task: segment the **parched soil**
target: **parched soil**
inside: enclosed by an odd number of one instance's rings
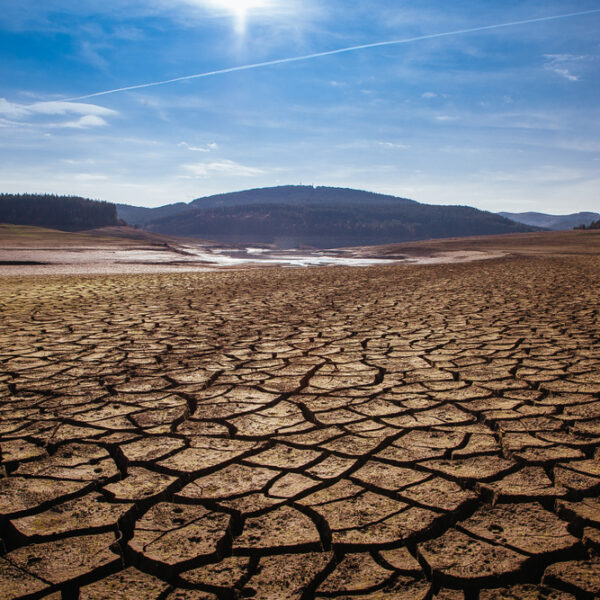
[[[0,598],[179,600],[356,598],[366,600],[545,598],[550,599],[592,598],[600,596],[600,290],[598,256],[525,256],[463,264],[293,270],[285,269],[150,275],[9,277],[0,280],[0,462]]]

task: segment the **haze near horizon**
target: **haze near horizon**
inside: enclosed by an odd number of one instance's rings
[[[435,204],[466,204],[491,211],[562,213],[597,210],[600,157],[598,103],[600,10],[594,2],[504,2],[490,7],[472,0],[449,4],[434,0],[413,4],[383,0],[318,3],[311,0],[149,0],[119,0],[103,7],[92,1],[49,0],[41,6],[25,0],[5,7],[0,16],[3,56],[0,72],[1,191],[75,194],[142,206],[153,206],[242,189],[300,183],[363,189]]]

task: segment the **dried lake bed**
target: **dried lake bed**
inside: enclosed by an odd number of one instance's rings
[[[598,286],[600,244],[597,237],[577,235],[498,240],[430,242],[420,256],[434,258],[445,252],[498,252],[505,256],[484,261],[436,264],[377,264],[363,268],[227,268],[221,271],[98,275],[14,274],[0,278],[0,442],[3,476],[0,480],[0,592],[7,598],[257,599],[359,598],[363,599],[592,598],[600,594],[600,293]],[[414,257],[414,246],[354,250],[353,258]]]
[[[458,262],[501,257],[504,252],[484,251],[453,251],[409,254],[395,253],[379,256],[368,247],[323,250],[307,248],[297,249],[281,249],[265,245],[261,247],[238,247],[200,240],[167,238],[150,234],[146,237],[134,238],[65,233],[57,236],[50,246],[40,234],[33,231],[33,238],[20,235],[0,235],[0,275],[12,275],[71,274],[75,275],[96,274],[186,272],[265,267],[283,267],[352,266],[359,267],[400,263],[421,263]]]

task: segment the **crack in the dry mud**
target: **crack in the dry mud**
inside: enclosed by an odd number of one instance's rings
[[[0,462],[0,591],[5,598],[176,600],[250,598],[311,600],[315,598],[409,599],[590,598],[600,595],[600,332],[597,260],[593,257],[503,259],[485,264],[440,266],[119,276],[8,278],[0,290]]]

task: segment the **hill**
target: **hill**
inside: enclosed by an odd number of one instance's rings
[[[189,209],[189,205],[183,202],[179,202],[154,208],[140,207],[123,204],[116,204],[118,218],[131,225],[143,227],[147,223],[153,220],[178,213],[183,211]]]
[[[299,205],[318,205],[322,204],[337,205],[400,205],[418,205],[417,201],[399,197],[354,189],[317,186],[278,186],[267,188],[261,188],[203,197],[194,200],[187,206],[200,209],[262,204]]]
[[[154,221],[182,213],[189,210],[264,204],[299,205],[317,205],[325,202],[329,204],[362,204],[366,202],[373,204],[397,204],[401,202],[417,204],[415,201],[398,197],[344,188],[319,187],[307,186],[280,186],[269,188],[260,188],[196,198],[188,204],[182,202],[164,205],[156,208],[139,207],[122,204],[117,204],[118,217],[131,225],[143,227]]]
[[[535,228],[518,224],[498,215],[465,206],[441,206],[421,204],[413,200],[351,189],[304,186],[284,186],[223,194],[196,199],[182,209],[180,205],[172,205],[174,212],[168,214],[169,207],[160,207],[163,215],[139,224],[152,231],[164,234],[206,238],[234,244],[273,243],[281,247],[311,246],[321,248],[380,244],[438,238],[537,231]]]
[[[28,194],[0,194],[0,223],[35,226],[66,231],[77,231],[119,225],[116,206],[110,203],[73,196],[42,195]]]
[[[500,212],[499,215],[523,224],[554,230],[568,230],[581,225],[587,226],[596,220],[600,219],[600,214],[593,212],[582,212],[565,215],[554,215],[536,212],[513,213],[507,212]]]

